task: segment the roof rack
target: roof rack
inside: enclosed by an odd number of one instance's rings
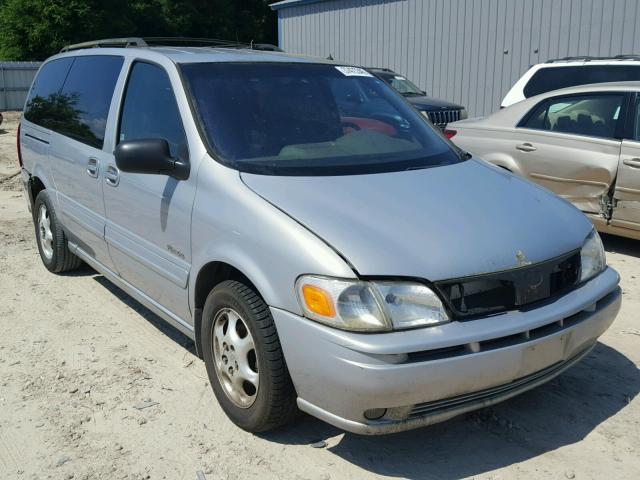
[[[555,59],[551,59],[546,61],[545,63],[553,63],[567,61],[583,61],[587,62],[592,61],[613,60],[617,60],[621,61],[626,60],[631,60],[640,61],[640,55],[636,54],[619,54],[621,55],[596,57],[597,56],[571,56]]]
[[[123,38],[117,38],[97,40],[68,45],[62,48],[60,52],[67,52],[81,49],[96,48],[119,48],[140,47],[163,46],[189,46],[210,47],[231,48],[248,49],[264,51],[277,51],[282,52],[283,50],[276,46],[271,44],[261,43],[247,43],[209,38],[181,37],[127,37]]]
[[[62,48],[59,52],[65,52],[88,48],[108,48],[121,47],[125,48],[128,47],[144,47],[148,46],[144,39],[137,37],[127,37],[125,38],[120,38],[104,39],[91,41],[68,45]]]

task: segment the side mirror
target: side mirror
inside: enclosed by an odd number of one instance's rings
[[[186,180],[189,176],[190,170],[189,163],[171,156],[168,142],[164,139],[140,139],[136,140],[125,141],[118,144],[114,152],[117,167],[123,172],[166,175],[173,177],[179,180]]]

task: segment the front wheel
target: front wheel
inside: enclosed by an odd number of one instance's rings
[[[204,306],[202,329],[203,354],[210,382],[217,399],[227,416],[239,427],[250,432],[262,432],[274,429],[290,421],[296,413],[295,393],[287,368],[273,319],[268,307],[259,295],[250,287],[237,281],[225,281],[214,288],[208,296]]]

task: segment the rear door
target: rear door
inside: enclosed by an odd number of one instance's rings
[[[515,130],[511,147],[518,165],[525,176],[568,200],[584,212],[599,214],[603,212],[603,199],[608,193],[616,178],[621,145],[622,124],[620,120],[625,94],[612,92],[553,97],[538,104],[524,117]]]
[[[104,237],[105,217],[103,195],[102,168],[111,154],[103,150],[107,123],[116,83],[122,70],[123,56],[92,55],[75,57],[62,88],[55,97],[50,107],[55,110],[55,132],[51,138],[50,161],[64,224],[70,235],[70,241],[76,243],[87,254],[108,268],[113,268]]]
[[[614,195],[614,207],[611,221],[612,225],[636,230],[640,230],[640,97],[636,93],[629,116],[630,127],[625,132],[625,137],[622,143],[618,173]]]

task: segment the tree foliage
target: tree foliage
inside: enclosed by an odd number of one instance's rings
[[[64,45],[103,38],[143,36],[180,36],[218,38],[232,40],[276,43],[276,18],[265,0],[0,0],[0,60],[42,60],[60,50]]]

